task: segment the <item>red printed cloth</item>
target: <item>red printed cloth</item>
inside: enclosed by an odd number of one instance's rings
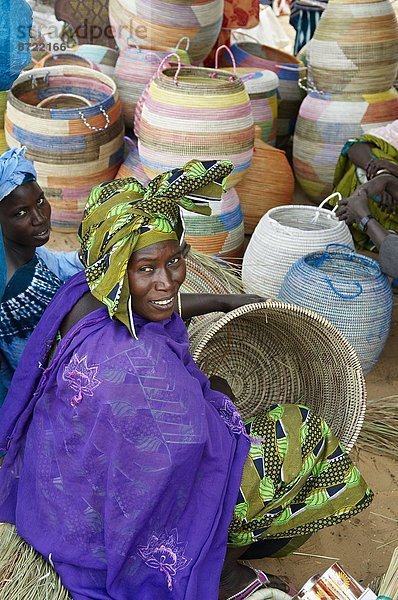
[[[251,28],[256,26],[259,22],[259,0],[225,0],[224,5],[224,11],[223,28]]]

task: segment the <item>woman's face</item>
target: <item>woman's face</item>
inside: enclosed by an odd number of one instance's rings
[[[50,232],[50,226],[51,208],[40,187],[36,182],[32,181],[19,186],[10,194],[0,202],[0,222],[5,240],[16,243],[21,246],[36,247],[42,246],[49,240]]]
[[[182,256],[181,249],[177,241],[166,241],[153,244],[134,252],[128,263],[128,278],[130,291],[132,298],[133,311],[151,321],[160,321],[170,317],[177,308],[177,296],[179,289],[185,278],[186,272],[185,261]]]

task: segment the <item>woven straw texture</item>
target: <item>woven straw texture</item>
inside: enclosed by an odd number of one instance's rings
[[[283,301],[310,308],[327,318],[332,323],[344,334],[357,353],[363,369],[366,374],[375,366],[387,340],[391,324],[393,300],[391,287],[386,276],[382,274],[379,266],[374,260],[358,254],[337,251],[327,252],[322,251],[310,254],[295,263],[284,278],[278,297]]]
[[[207,57],[216,41],[221,30],[224,0],[134,0],[109,0],[109,14],[118,46],[122,50],[128,46],[132,38],[141,40],[149,48],[156,50],[165,50],[175,46],[183,36],[188,36],[191,42],[190,49],[190,56],[193,64],[200,64]]]
[[[242,258],[244,247],[244,232],[243,217],[239,197],[234,188],[227,190],[220,202],[209,202],[212,212],[211,216],[194,215],[186,211],[182,210],[185,226],[185,239],[193,248],[207,254],[218,256],[229,260]]]
[[[331,192],[336,164],[342,149],[348,139],[357,137],[372,128],[392,121],[398,117],[398,92],[392,87],[389,91],[376,94],[358,96],[338,95],[321,95],[315,92],[311,92],[302,103],[295,131],[293,149],[293,161],[295,174],[304,191],[312,198],[318,200],[327,195]]]
[[[276,49],[249,42],[246,43],[232,44],[231,49],[237,65],[242,68],[249,68],[253,70],[270,70],[277,74],[279,81],[278,96],[279,94],[277,129],[277,137],[283,137],[293,134],[296,121],[302,99],[304,95],[298,86],[299,74],[299,61],[292,55]],[[231,66],[231,60],[228,53],[224,52],[221,55],[221,60],[220,64],[223,66]]]
[[[190,334],[192,355],[199,366],[208,376],[217,375],[227,380],[237,399],[236,403],[243,417],[248,418],[267,410],[273,403],[302,403],[327,421],[335,434],[350,450],[358,437],[364,419],[366,406],[366,389],[361,367],[355,352],[340,331],[323,317],[307,309],[275,301],[246,305],[228,313],[220,318],[209,316],[202,322],[195,325]]]
[[[133,141],[128,138],[125,139],[128,143],[128,152],[114,179],[132,177],[136,178],[142,185],[147,185],[150,181],[144,170],[139,157],[138,150],[136,145]]]
[[[80,223],[84,207],[91,188],[95,185],[114,178],[123,159],[124,128],[121,113],[121,105],[114,82],[101,72],[74,66],[62,66],[34,70],[20,75],[9,94],[5,125],[7,141],[10,147],[27,146],[27,157],[33,160],[38,174],[38,180],[52,206],[52,223],[55,230],[76,231]],[[79,108],[38,108],[36,104],[59,94],[74,94],[88,101],[92,105]]]
[[[389,0],[369,1],[365,3],[360,0],[329,0],[310,45],[308,54],[309,72],[317,89],[325,92],[367,94],[388,90],[395,83],[398,64],[398,25],[394,10]]]
[[[0,155],[7,150],[7,144],[5,136],[4,127],[4,116],[6,107],[7,97],[7,91],[1,91],[0,94]]]
[[[167,51],[153,51],[142,49],[138,47],[128,47],[120,53],[115,70],[115,79],[120,96],[125,124],[129,129],[133,129],[135,112],[137,103],[146,86],[156,73],[162,60],[171,53],[178,53],[182,62],[186,64],[190,64],[190,58],[186,51],[170,49]],[[170,63],[174,61],[171,56]]]
[[[325,209],[308,206],[293,205],[273,208],[260,220],[247,247],[242,266],[242,280],[246,287],[266,297],[277,298],[284,277],[292,265],[300,258],[312,252],[323,250],[330,244],[342,244],[353,248],[353,242],[351,234],[345,222],[339,221],[333,213]]]
[[[235,187],[240,197],[243,215],[245,234],[251,234],[263,215],[270,209],[282,205],[291,204],[295,184],[292,170],[284,152],[268,145],[256,138],[252,163],[241,182]]]
[[[251,102],[254,123],[261,128],[261,139],[266,143],[275,146],[276,142],[278,109],[278,95],[279,80],[277,75],[271,71],[267,70],[263,71],[258,71],[248,68],[237,68],[237,74],[244,83]],[[228,68],[227,71],[231,72],[234,70]]]
[[[112,78],[114,77],[114,73],[115,67],[119,54],[117,50],[104,46],[92,44],[82,44],[76,48],[76,54],[86,59],[91,61],[98,66],[99,70],[106,75]]]
[[[241,80],[225,71],[195,67],[182,67],[177,75],[178,68],[168,68],[161,72],[148,86],[142,98],[142,110],[136,112],[135,129],[139,139],[138,149],[145,170],[151,179],[160,173],[179,166],[192,159],[206,160],[229,159],[235,166],[234,172],[228,177],[227,183],[231,188],[240,180],[252,161],[254,138],[254,129],[252,112],[249,97]]]
[[[80,43],[95,43],[115,48],[116,46],[112,30],[110,26],[108,10],[110,0],[55,0],[55,13],[58,20],[68,22],[72,27]]]

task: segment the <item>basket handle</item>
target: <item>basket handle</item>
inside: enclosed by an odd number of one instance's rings
[[[151,59],[155,59],[154,58],[158,60],[160,65],[162,59],[163,58],[156,53],[157,52],[150,51],[146,51],[145,54],[145,60],[156,62]],[[141,50],[140,51],[141,53]]]
[[[161,62],[157,71],[156,76],[157,80],[159,78],[162,71],[162,69],[165,63],[169,58],[173,56],[177,58],[178,67],[174,76],[174,81],[175,85],[178,85],[178,78],[181,68],[181,61],[180,57],[177,53],[173,52],[163,58]]]
[[[230,57],[234,70],[234,76],[237,76],[237,67],[235,58],[232,52],[229,47],[225,45],[220,45],[217,49],[215,53],[215,69],[217,70],[219,67],[218,63],[219,61],[219,53],[221,49],[226,50]],[[215,78],[218,74],[212,74],[211,77]]]
[[[240,78],[243,82],[248,81],[252,79],[256,76],[256,73],[254,72],[250,72],[252,73],[247,73],[240,76]]]
[[[342,195],[338,192],[334,192],[334,193],[330,195],[320,203],[320,204],[317,208],[314,217],[311,222],[314,224],[318,221],[320,213],[320,209],[332,198],[337,195],[339,199],[339,203],[342,199]],[[334,215],[338,208],[338,202],[332,211],[331,210],[329,216],[328,214],[328,218],[331,218],[333,214]]]
[[[88,101],[85,97],[75,94],[63,93],[61,94],[55,94],[46,98],[39,102],[36,106],[38,108],[42,108],[46,106],[50,101],[55,100],[59,98],[71,98],[78,99],[85,103],[88,106],[92,106],[92,105],[89,100]]]
[[[128,38],[127,39],[127,47],[134,47],[139,51],[137,52],[141,53],[141,48],[139,44],[133,35],[130,34]]]
[[[358,282],[355,281],[351,282],[357,289],[357,291],[352,293],[353,294],[338,291],[332,281],[327,277],[326,276],[326,281],[329,286],[336,295],[340,298],[349,300],[350,299],[354,299],[361,295],[363,293],[363,289],[362,285]]]
[[[185,51],[187,52],[189,51],[190,43],[190,39],[188,36],[185,36],[181,37],[177,44],[175,48],[175,50],[179,50],[182,42],[186,41]]]
[[[105,123],[104,127],[100,128],[93,126],[90,125],[81,110],[78,111],[78,113],[85,126],[92,131],[100,132],[105,130],[109,127],[110,123],[110,118],[106,111],[104,110],[102,106],[99,107],[101,113],[104,115],[105,119]]]
[[[332,248],[333,247],[337,247],[335,248],[341,249],[345,251],[350,254],[355,252],[354,248],[348,245],[339,243],[330,243],[326,246],[326,250],[328,250]]]

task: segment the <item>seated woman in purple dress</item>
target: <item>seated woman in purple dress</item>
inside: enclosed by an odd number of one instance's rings
[[[208,212],[204,199],[220,197],[224,179],[234,167],[228,161],[190,162],[183,168],[159,176],[145,188],[132,178],[116,181],[94,188],[87,203],[80,233],[85,272],[75,276],[60,289],[29,340],[26,353],[15,374],[0,417],[0,446],[7,450],[0,472],[0,521],[15,524],[18,533],[52,563],[75,600],[219,600],[269,597],[267,575],[239,564],[236,560],[256,544],[293,546],[321,528],[349,518],[369,505],[373,495],[325,422],[300,405],[278,405],[244,424],[230,397],[214,389],[190,356],[188,335],[179,313],[179,289],[185,278],[185,263],[181,253],[183,229],[179,208]]]

